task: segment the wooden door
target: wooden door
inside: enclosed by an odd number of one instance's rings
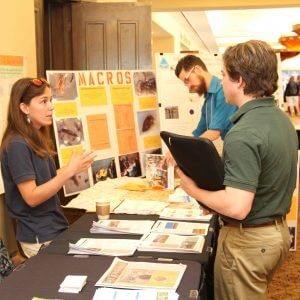
[[[150,6],[142,6],[130,3],[113,3],[109,4],[101,3],[72,3],[72,33],[73,55],[73,68],[78,70],[85,69],[144,69],[151,68],[151,11]]]

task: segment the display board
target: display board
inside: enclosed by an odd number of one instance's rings
[[[204,96],[200,96],[196,93],[190,93],[187,87],[183,84],[181,80],[176,77],[175,70],[178,60],[188,54],[164,53],[155,53],[156,68],[157,88],[159,107],[160,125],[162,130],[184,135],[192,136],[192,132],[197,126],[201,116],[201,108],[204,102]],[[220,55],[202,54],[198,54],[205,64],[209,72],[217,77],[221,78],[222,61]],[[162,145],[163,152],[167,151],[166,145]]]
[[[0,55],[0,101],[1,105],[0,114],[0,139],[1,141],[6,125],[7,109],[10,95],[10,91],[12,86],[14,82],[23,77],[25,73],[24,61],[24,57],[22,56]],[[0,194],[4,193],[4,189],[2,180],[1,171],[0,173]]]
[[[73,151],[94,150],[98,155],[90,170],[78,174],[69,180],[64,187],[65,196],[78,193],[99,181],[120,176],[136,177],[144,174],[144,153],[160,153],[161,143],[159,133],[160,129],[156,93],[156,79],[153,71],[132,71],[128,70],[112,71],[95,71],[47,71],[47,77],[51,85],[54,107],[53,122],[60,166],[65,166],[71,157]]]

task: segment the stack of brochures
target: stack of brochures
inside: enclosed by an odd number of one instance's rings
[[[165,233],[183,235],[203,235],[203,236],[207,235],[209,224],[207,223],[196,223],[188,222],[168,221],[158,220],[154,225],[151,231],[152,232],[161,233]]]
[[[137,214],[142,215],[157,214],[159,215],[162,211],[168,204],[168,203],[158,201],[140,200],[135,200],[125,199],[119,206],[114,209],[113,213],[120,214]]]
[[[59,292],[66,293],[79,293],[85,285],[87,281],[87,276],[71,275],[67,275],[63,281],[60,285]]]
[[[192,236],[179,235],[169,234],[151,233],[144,236],[138,248],[139,251],[169,252],[186,253],[201,253],[204,245],[205,239],[202,235]]]
[[[140,241],[139,240],[121,239],[100,239],[86,238],[82,238],[75,244],[69,243],[69,249],[68,254],[74,254],[97,255],[120,256],[129,256],[134,254]]]
[[[212,214],[207,215],[203,215],[203,211],[199,208],[170,208],[166,207],[162,212],[161,211],[160,218],[165,219],[179,220],[194,221],[205,221],[209,222],[212,217]]]
[[[152,227],[154,223],[154,221],[132,220],[100,220],[96,222],[93,222],[93,226],[90,230],[91,233],[97,233],[118,234],[135,234],[142,235],[147,232],[150,232]]]
[[[125,289],[103,288],[98,288],[95,293],[93,299],[94,300],[125,300],[123,299],[130,300],[177,300],[179,296],[176,292],[172,291],[168,291],[146,290],[133,290]]]
[[[171,291],[176,291],[179,284],[186,269],[186,265],[180,264],[171,264],[157,263],[141,262],[125,261],[118,258],[115,258],[108,269],[97,282],[95,285],[98,286],[118,288],[143,289],[155,289]],[[107,299],[104,296],[103,299]]]

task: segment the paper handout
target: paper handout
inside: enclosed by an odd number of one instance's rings
[[[120,234],[138,234],[142,235],[147,232],[150,232],[152,227],[154,223],[154,221],[150,221],[144,220],[146,221],[138,220],[100,220],[97,222],[93,222],[93,226],[90,230],[91,233],[99,233]]]
[[[100,239],[86,238],[82,238],[75,244],[69,243],[69,250],[68,254],[80,254],[97,255],[120,256],[128,256],[133,255],[140,241],[139,240],[119,239]]]
[[[202,251],[205,239],[202,235],[194,236],[174,235],[170,234],[150,233],[149,235],[144,237],[138,248],[139,251],[145,251],[166,252],[189,253],[201,253]]]
[[[115,258],[108,270],[105,272],[95,285],[97,286],[114,287],[138,289],[153,289],[176,290],[181,280],[187,265],[179,264],[151,263],[147,262],[132,262],[122,260],[118,258]]]

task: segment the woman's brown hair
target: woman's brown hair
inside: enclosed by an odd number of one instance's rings
[[[54,154],[52,140],[48,126],[42,127],[38,130],[29,122],[28,122],[26,114],[24,114],[20,108],[20,104],[23,103],[28,105],[34,97],[38,96],[44,93],[46,87],[51,87],[45,79],[23,78],[15,82],[11,91],[7,115],[7,125],[2,138],[1,147],[1,154],[3,153],[12,139],[17,136],[21,136],[38,156],[45,158]]]

